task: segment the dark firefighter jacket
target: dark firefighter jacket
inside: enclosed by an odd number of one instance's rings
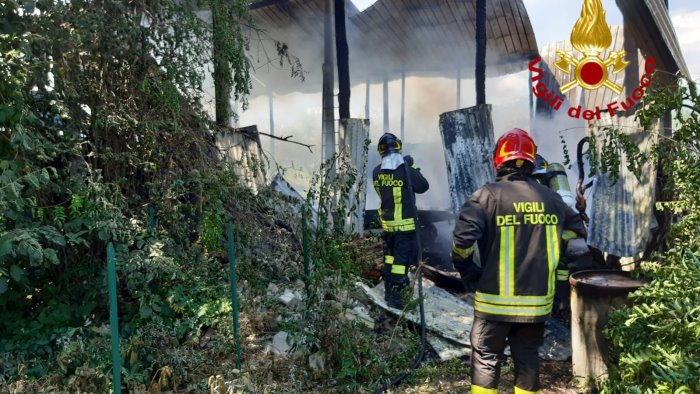
[[[472,253],[475,243],[478,245],[482,272],[476,287],[475,302],[475,316],[487,319],[512,322],[540,322],[546,320],[552,310],[556,279],[568,280],[568,268],[560,255],[567,241],[577,237],[586,238],[586,231],[580,216],[563,202],[560,195],[531,178],[515,174],[498,178],[496,182],[478,189],[463,206],[455,227],[453,253],[455,265],[474,265]],[[466,267],[456,267],[462,273]]]
[[[393,170],[383,169],[378,165],[373,172],[373,184],[376,191],[380,198],[380,206],[378,211],[383,231],[388,232],[402,232],[413,231],[416,229],[414,212],[415,194],[409,194],[409,184],[406,178],[406,163]],[[416,167],[413,165],[408,168],[408,173],[410,177],[410,183],[415,193],[423,193],[428,190],[429,184]]]

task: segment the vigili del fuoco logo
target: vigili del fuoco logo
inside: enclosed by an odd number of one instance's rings
[[[612,35],[605,18],[605,13],[600,0],[584,0],[582,11],[571,33],[570,40],[575,52],[570,52],[559,50],[557,54],[556,68],[572,76],[572,80],[561,86],[558,93],[541,81],[544,77],[544,70],[536,66],[542,61],[541,56],[529,63],[529,69],[532,73],[533,94],[544,101],[558,112],[565,100],[563,95],[576,86],[587,90],[608,89],[619,96],[623,88],[611,80],[612,76],[625,70],[629,64],[625,59],[626,54],[624,50],[617,52],[610,52],[606,59],[600,56],[612,45]],[[643,97],[646,89],[651,85],[652,75],[655,70],[655,60],[649,56],[644,62],[644,73],[640,79],[640,84],[624,100],[607,103],[607,111],[612,118],[617,110],[630,111]],[[584,109],[580,106],[570,107],[566,114],[573,118],[582,118],[586,120],[601,119],[601,108],[597,105],[595,109]]]

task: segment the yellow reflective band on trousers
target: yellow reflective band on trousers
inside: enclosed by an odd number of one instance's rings
[[[568,280],[569,275],[569,271],[567,270],[557,270],[557,280],[561,281],[565,281]]]
[[[471,389],[471,393],[474,394],[498,394],[496,389],[491,389],[478,386],[472,384]]]
[[[406,267],[403,265],[394,264],[393,266],[392,264],[391,272],[392,274],[405,275],[406,273]]]
[[[388,265],[392,265],[394,262],[394,256],[389,255],[385,255],[384,258],[384,263]]]
[[[548,260],[549,275],[548,276],[548,295],[553,295],[555,290],[555,273],[559,260],[559,243],[556,225],[546,225],[546,248]]]
[[[400,221],[403,219],[402,204],[402,187],[395,187],[392,189],[393,197],[394,208],[394,212],[393,221]]]
[[[517,394],[538,394],[541,392],[537,391],[530,391],[518,388],[516,385],[515,388],[514,393]]]
[[[514,232],[515,228],[512,226],[504,226],[500,228],[500,254],[499,258],[500,262],[499,267],[499,294],[507,296],[510,295],[514,295],[515,283],[515,266],[514,262],[515,248],[515,239]]]
[[[473,244],[471,247],[465,248],[459,248],[458,246],[454,245],[453,246],[453,250],[452,248],[453,253],[465,259],[469,258],[473,252],[474,248]]]

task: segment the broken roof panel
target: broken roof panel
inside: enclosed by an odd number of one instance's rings
[[[615,0],[625,19],[625,23],[633,34],[637,43],[643,43],[645,55],[653,57],[657,62],[657,69],[673,74],[679,71],[690,79],[690,74],[684,59],[676,33],[664,0]]]
[[[403,73],[414,75],[454,77],[459,67],[462,76],[469,76],[474,67],[475,43],[475,0],[379,0],[361,13],[350,1],[346,1],[347,32],[350,51],[351,75],[355,83],[382,80],[385,75],[392,79]],[[251,5],[251,10],[257,26],[265,30],[269,36],[287,44],[290,52],[300,58],[304,69],[310,72],[305,83],[289,79],[288,71],[269,68],[270,73],[260,72],[255,75],[264,83],[274,77],[276,91],[281,93],[295,91],[320,91],[321,70],[323,43],[323,27],[325,0],[264,0]],[[533,30],[522,0],[493,0],[487,2],[487,72],[489,76],[497,76],[524,70],[531,59],[537,56],[537,47]],[[259,50],[253,42],[252,51]],[[275,78],[277,74],[285,78]]]

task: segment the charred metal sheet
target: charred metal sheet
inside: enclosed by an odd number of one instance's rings
[[[244,183],[254,191],[257,192],[258,188],[264,185],[266,176],[263,165],[264,157],[261,146],[260,137],[256,125],[236,129],[222,130],[222,134],[217,137],[216,145],[222,152],[226,160],[234,163],[235,173]]]
[[[651,230],[657,226],[653,211],[655,200],[656,176],[655,163],[647,160],[642,167],[639,181],[624,165],[620,169],[619,179],[614,183],[607,174],[597,174],[592,197],[590,216],[590,224],[588,238],[589,245],[615,256],[638,258],[643,253],[652,234]],[[643,154],[647,155],[658,134],[658,122],[654,132],[644,132],[632,117],[622,117],[616,116],[612,122],[608,121],[600,126],[613,126],[630,135],[642,150]]]
[[[458,298],[449,292],[437,286],[430,280],[423,278],[424,305],[426,324],[430,343],[442,359],[448,359],[468,354],[470,350],[470,335],[473,322],[473,299],[470,295],[464,299]],[[565,326],[554,319],[550,319],[546,324],[544,343],[539,350],[540,358],[547,360],[565,360],[571,357],[571,347],[570,332]],[[420,325],[420,317],[417,309],[407,312],[386,306],[384,299],[384,284],[382,283],[373,288],[359,282],[355,284],[367,295],[372,303],[397,316],[402,317]],[[414,295],[417,295],[417,283],[414,283]]]
[[[471,348],[442,338],[436,335],[428,334],[427,339],[428,343],[438,355],[439,358],[444,361],[465,356],[469,356],[471,352]]]
[[[444,338],[463,346],[470,346],[469,336],[473,321],[473,302],[467,302],[457,298],[445,290],[438,287],[431,281],[424,278],[423,283],[425,319],[426,319],[426,329]],[[384,299],[384,284],[382,283],[372,288],[358,281],[357,286],[364,291],[374,304],[397,316],[400,316],[420,325],[420,317],[417,309],[405,313],[397,309],[388,307]],[[416,287],[413,294],[418,295]]]
[[[297,191],[279,172],[273,179],[270,185],[271,188],[279,193],[288,197],[291,199],[290,207],[295,216],[302,219],[302,208],[306,201]],[[315,227],[317,222],[317,217],[318,215],[316,210],[312,208],[311,212],[312,216],[310,224]]]
[[[492,156],[495,145],[491,115],[491,106],[487,104],[444,113],[440,115],[440,130],[443,142],[448,178],[449,191],[453,214],[457,215],[461,207],[478,188],[494,180],[495,175],[492,163]]]
[[[459,67],[466,76],[474,67],[475,35],[473,34],[475,21],[475,0],[436,1],[379,0],[371,6],[360,12],[350,1],[346,1],[347,32],[353,83],[361,81],[379,82],[387,75],[390,80],[401,78],[401,74],[452,78]],[[273,45],[267,49],[275,53],[274,40],[268,40],[267,36],[287,45],[290,53],[300,57],[305,70],[321,70],[325,0],[263,0],[253,4],[250,9],[257,29],[250,32],[251,37],[261,37],[258,29],[266,32],[260,45]],[[537,46],[533,29],[523,0],[491,0],[486,2],[487,26],[487,40],[486,71],[489,76],[498,76],[524,70],[530,60],[537,56]],[[288,67],[265,67],[255,73],[265,86],[273,86],[276,93],[284,94],[295,91],[320,92],[321,73],[308,73],[304,82],[290,77]],[[251,93],[252,97],[267,94],[265,89],[254,89]],[[251,56],[256,58],[260,55],[252,50]]]
[[[369,120],[365,119],[342,119],[339,121],[340,147],[341,155],[346,156],[352,166],[356,171],[357,176],[348,196],[346,204],[350,213],[346,220],[345,226],[348,230],[358,234],[362,232],[364,228],[364,216],[366,201],[366,194],[367,190],[366,183],[366,175],[368,158],[369,126]]]

